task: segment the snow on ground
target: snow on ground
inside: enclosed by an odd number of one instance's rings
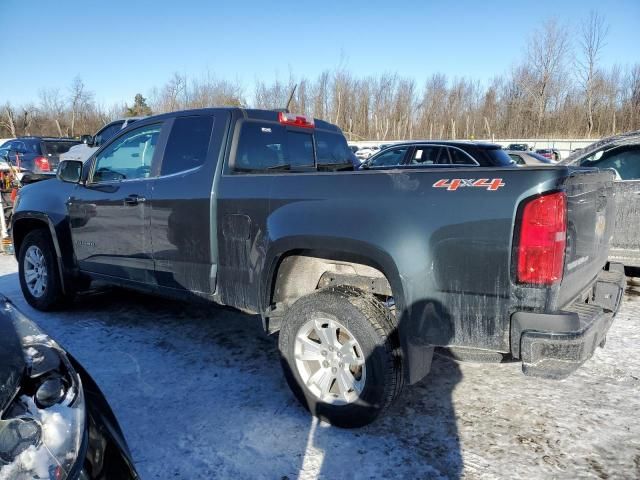
[[[0,255],[0,290],[79,360],[101,386],[120,421],[143,479],[178,478],[190,479],[235,478],[291,479],[296,478],[526,478],[640,478],[640,282],[628,290],[624,305],[611,330],[606,345],[571,378],[559,382],[523,377],[518,364],[459,364],[438,356],[429,377],[407,389],[386,417],[361,430],[341,430],[313,421],[294,399],[281,374],[275,339],[261,332],[260,318],[213,306],[193,306],[111,288],[83,296],[68,312],[44,314],[27,306],[20,292],[14,258]]]

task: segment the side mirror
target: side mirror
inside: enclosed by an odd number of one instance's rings
[[[94,144],[94,139],[92,135],[82,135],[80,138],[81,143],[85,144],[90,147]]]
[[[57,174],[57,178],[63,182],[72,183],[79,183],[82,175],[83,162],[75,160],[65,160],[59,163]]]
[[[613,171],[615,174],[615,179],[616,181],[620,181],[623,180],[619,172],[616,168],[610,167],[610,170],[614,170]]]

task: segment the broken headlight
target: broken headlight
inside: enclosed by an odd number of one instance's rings
[[[13,320],[15,328],[21,341],[27,368],[17,392],[0,420],[0,480],[11,479],[66,479],[72,471],[82,445],[85,428],[85,406],[81,381],[63,349],[8,302],[3,305]]]

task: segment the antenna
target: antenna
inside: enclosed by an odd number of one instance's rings
[[[289,113],[289,107],[292,100],[297,87],[297,84],[295,84],[292,90],[287,103],[285,107],[285,112],[288,113]]]

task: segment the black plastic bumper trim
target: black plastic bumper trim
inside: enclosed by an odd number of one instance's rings
[[[515,312],[511,318],[511,333],[512,355],[521,359],[523,372],[528,375],[550,378],[564,378],[573,372],[592,356],[596,347],[603,342],[621,303],[626,281],[623,271],[615,264],[610,264],[609,270],[600,273],[594,285],[588,303],[577,302],[569,306],[562,311],[550,314],[544,314],[528,312]]]

